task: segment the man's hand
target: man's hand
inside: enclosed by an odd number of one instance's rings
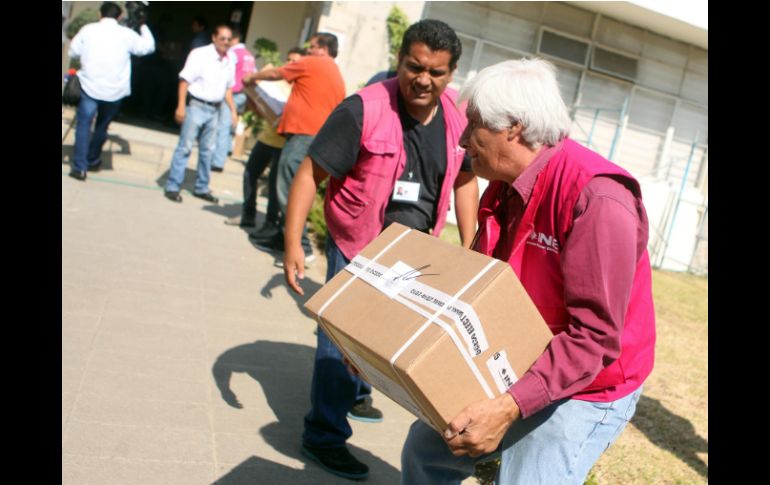
[[[238,114],[236,111],[232,110],[231,111],[231,125],[233,128],[234,130],[237,126],[238,122]]]
[[[304,291],[299,285],[298,280],[304,279],[304,270],[305,254],[303,249],[300,244],[293,245],[295,246],[285,248],[284,257],[284,271],[286,283],[292,290],[300,295],[304,295]]]
[[[179,106],[175,112],[175,119],[178,124],[182,124],[185,118],[186,112],[185,106]]]
[[[510,394],[506,392],[492,400],[486,399],[473,403],[466,408],[448,424],[443,436],[454,456],[468,455],[474,457],[493,452],[497,449],[503,437],[511,424],[520,417],[520,409]]]

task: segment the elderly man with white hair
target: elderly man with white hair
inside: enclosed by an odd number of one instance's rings
[[[472,249],[509,263],[555,336],[529,370],[518,378],[503,395],[470,404],[450,422],[443,436],[418,420],[411,426],[402,454],[402,484],[458,484],[473,473],[475,464],[500,455],[501,461],[496,484],[582,484],[594,463],[617,438],[634,414],[644,381],[653,369],[655,324],[651,287],[651,272],[647,250],[648,224],[638,182],[625,170],[568,138],[570,120],[556,81],[554,66],[541,58],[502,62],[484,69],[463,87],[459,100],[467,100],[468,124],[459,142],[471,157],[473,172],[491,181],[480,202],[478,231]]]

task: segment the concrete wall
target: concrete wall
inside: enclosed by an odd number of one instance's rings
[[[254,2],[251,14],[249,26],[244,43],[254,53],[253,42],[260,37],[268,38],[277,43],[281,55],[284,59],[289,49],[300,44],[300,37],[306,17],[314,19],[320,6],[320,2]],[[258,66],[262,64],[261,59],[257,59]]]
[[[345,80],[347,93],[352,94],[377,72],[387,69],[389,64],[386,20],[392,7],[397,5],[407,16],[411,24],[422,18],[425,2],[327,2],[327,8],[322,12],[317,30],[336,34],[340,42],[340,47],[337,62]]]

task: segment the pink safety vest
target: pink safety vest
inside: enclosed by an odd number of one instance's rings
[[[398,111],[397,93],[399,88],[397,77],[364,88],[357,93],[363,100],[364,112],[359,157],[351,171],[341,180],[331,177],[327,187],[324,212],[329,233],[346,258],[351,259],[355,256],[382,231],[386,207],[391,197],[394,185],[403,172],[406,162],[406,153],[403,143],[403,133]],[[444,112],[447,149],[447,161],[444,178],[437,206],[436,221],[431,234],[438,236],[445,223],[452,189],[466,151],[458,146],[459,139],[467,123],[464,113],[464,106],[455,106],[457,92],[447,87],[440,98]]]
[[[245,75],[253,72],[256,70],[255,65],[255,60],[253,56],[243,44],[239,44],[231,48],[231,51],[236,55],[235,83],[232,89],[233,94],[241,92],[243,88],[243,84],[242,80]]]
[[[638,182],[626,171],[570,139],[565,139],[560,150],[555,153],[538,176],[530,199],[518,225],[508,261],[554,334],[564,331],[568,326],[569,318],[563,297],[564,290],[558,248],[563,246],[572,224],[572,211],[583,188],[594,176],[607,175],[623,178],[630,182],[635,196],[641,200],[641,192]],[[593,382],[570,398],[599,402],[609,402],[625,396],[637,389],[651,372],[654,360],[655,322],[651,285],[651,269],[646,248],[637,264],[622,335],[620,357],[601,371]],[[491,182],[481,199],[479,213],[479,235],[473,249],[491,256],[500,235],[500,226],[494,214],[498,204],[500,191],[508,187],[503,181]]]

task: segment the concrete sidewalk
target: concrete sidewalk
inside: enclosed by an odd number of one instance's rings
[[[305,298],[294,298],[283,284],[282,270],[274,266],[275,258],[252,247],[244,230],[223,224],[225,217],[240,214],[242,162],[229,160],[222,174],[212,174],[212,191],[223,199],[217,207],[183,193],[184,202],[178,205],[163,198],[162,183],[178,136],[113,122],[104,171],[90,175],[85,183],[68,178],[68,163],[74,132],[62,143],[62,484],[259,484],[288,483],[325,484],[349,482],[326,473],[299,453],[302,420],[309,407],[309,385],[315,345],[314,322],[300,309]],[[372,468],[368,483],[398,484],[401,447],[413,416],[375,390],[375,403],[386,415],[381,424],[352,423],[351,451]],[[324,282],[325,260],[320,254],[302,284],[309,296]],[[67,112],[63,111],[62,135],[66,129]],[[195,176],[189,171],[188,185]]]

